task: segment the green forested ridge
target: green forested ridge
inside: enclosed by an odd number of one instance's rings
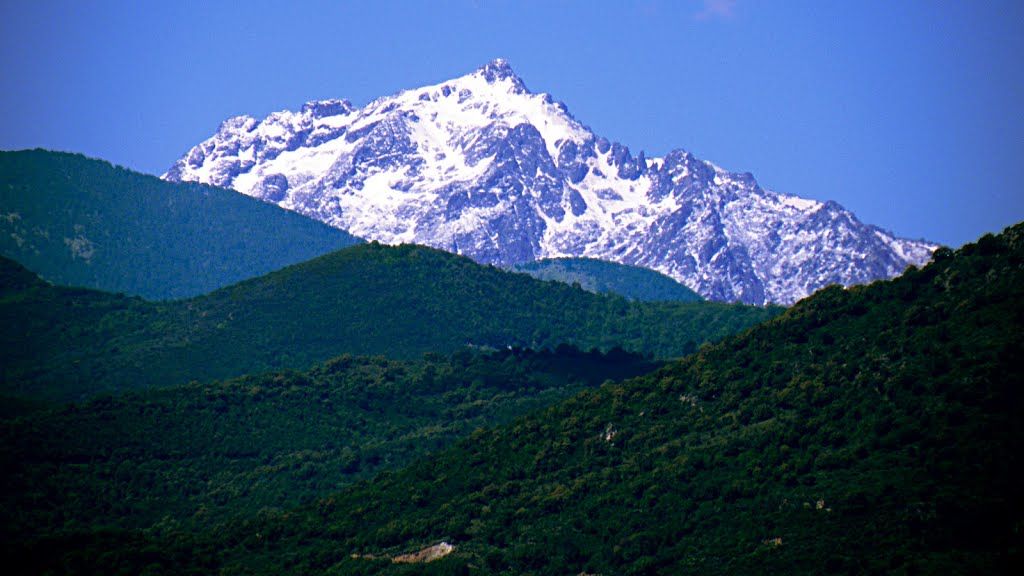
[[[359,245],[188,300],[164,302],[47,284],[15,262],[0,257],[0,470],[0,548],[15,572],[125,574],[743,574],[755,573],[1016,574],[1024,567],[1024,497],[1020,493],[1024,430],[1024,223],[953,252],[941,248],[928,266],[870,286],[827,288],[785,311],[709,303],[641,304],[509,273],[423,247]],[[389,558],[443,541],[456,545],[454,554],[426,565],[393,564]],[[654,357],[690,356],[627,382],[595,384],[647,371],[648,363],[616,346]],[[97,253],[93,235],[57,240],[80,258]],[[762,320],[768,321],[716,345],[702,345]],[[14,241],[51,235],[12,228]],[[22,222],[4,205],[0,226]],[[69,406],[48,404],[86,397],[93,399]],[[71,166],[93,162],[69,155]]]
[[[563,282],[569,284],[578,283],[585,290],[598,293],[614,293],[619,294],[631,300],[648,301],[673,301],[690,302],[702,300],[700,296],[688,287],[663,274],[649,269],[586,258],[556,258],[540,260],[519,264],[513,267],[513,271],[525,273],[542,280]]]
[[[349,483],[410,462],[414,458],[446,446],[479,427],[498,424],[602,383],[648,372],[658,365],[620,351],[583,353],[564,345],[556,352],[505,351],[483,354],[464,351],[448,357],[432,354],[418,361],[396,361],[378,357],[341,356],[305,372],[276,372],[208,384],[197,383],[94,400],[0,422],[0,466],[5,472],[5,489],[0,495],[5,520],[0,540],[26,539],[72,527],[89,530],[138,528],[161,532],[177,529],[201,530],[228,520],[309,504]]]
[[[15,259],[51,282],[162,299],[194,296],[347,246],[359,241],[351,235],[290,211],[232,191],[191,183],[172,183],[79,155],[39,150],[11,152],[0,151],[0,255]]]
[[[189,300],[154,303],[132,297],[46,285],[12,261],[0,258],[0,320],[6,328],[0,332],[1,394],[60,401],[75,400],[96,394],[225,378],[282,368],[304,368],[343,353],[414,359],[427,352],[450,352],[470,346],[500,349],[511,346],[545,349],[567,343],[585,350],[620,348],[661,358],[685,355],[705,341],[716,340],[779,313],[781,309],[709,303],[631,303],[620,297],[596,295],[566,285],[543,282],[472,262],[468,259],[425,247],[360,244]]]
[[[853,288],[829,287],[789,309],[785,314],[646,376],[583,393],[559,405],[493,429],[479,430],[452,448],[395,473],[386,473],[297,510],[270,512],[205,533],[181,532],[158,537],[132,532],[65,532],[19,553],[50,566],[77,565],[100,571],[149,569],[149,573],[384,574],[842,574],[1018,574],[1024,536],[1024,496],[1021,492],[1024,398],[1020,390],[1024,364],[1024,224],[953,252],[941,248],[930,265],[896,279]],[[443,541],[453,542],[457,550],[441,560],[418,566],[392,564],[386,557]]]

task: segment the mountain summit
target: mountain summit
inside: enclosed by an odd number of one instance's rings
[[[514,84],[518,92],[516,93],[528,93],[528,91],[520,78],[515,74],[507,60],[500,58],[496,58],[477,71],[490,83],[498,81],[507,80]]]
[[[421,243],[468,256],[478,261],[506,266],[542,258],[582,256],[650,268],[665,273],[712,300],[789,304],[830,283],[855,284],[898,275],[909,265],[927,262],[935,245],[904,239],[862,222],[835,202],[820,202],[762,189],[749,173],[732,173],[677,148],[663,158],[634,157],[628,148],[596,135],[549,95],[531,93],[505,60],[497,59],[464,77],[380,98],[359,109],[342,99],[306,103],[298,112],[280,111],[261,120],[245,115],[226,120],[212,137],[193,148],[171,167],[164,179],[210,183],[270,201],[368,239],[388,243]]]

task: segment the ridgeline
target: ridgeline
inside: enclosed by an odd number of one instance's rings
[[[545,282],[475,263],[467,258],[424,247],[360,244],[189,300],[154,303],[133,297],[48,285],[11,260],[0,259],[0,319],[7,328],[0,334],[1,394],[52,401],[74,401],[101,394],[228,378],[286,368],[303,369],[343,353],[411,359],[429,352],[448,353],[467,348],[500,350],[511,346],[541,350],[568,344],[583,350],[617,348],[658,358],[683,357],[705,342],[719,339],[780,313],[782,309],[712,303],[635,303],[618,296],[593,294],[562,284]]]

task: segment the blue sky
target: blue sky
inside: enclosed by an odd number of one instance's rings
[[[244,113],[259,117],[315,99],[346,98],[360,106],[379,96],[466,74],[496,57],[506,58],[532,91],[550,93],[595,132],[653,157],[682,147],[729,170],[752,172],[764,188],[843,204],[864,220],[903,235],[956,246],[1024,219],[1024,191],[1017,177],[1024,161],[1024,1],[645,0],[626,2],[435,0],[431,1],[149,2],[7,0],[0,5],[0,150],[40,147],[79,152],[147,173],[160,174],[190,147],[211,135],[224,118]]]

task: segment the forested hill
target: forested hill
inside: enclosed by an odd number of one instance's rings
[[[0,422],[0,466],[5,472],[5,488],[0,495],[0,509],[10,513],[0,527],[0,541],[31,541],[62,532],[67,525],[77,525],[82,532],[132,528],[160,531],[184,529],[199,531],[233,518],[245,519],[265,511],[307,505],[355,481],[398,467],[449,445],[481,426],[497,425],[604,383],[649,372],[660,364],[618,351],[585,353],[562,345],[557,351],[539,352],[517,349],[488,353],[458,352],[450,356],[430,354],[419,360],[399,361],[376,357],[340,356],[306,371],[280,371],[206,384],[195,383],[98,399]]]
[[[621,295],[631,300],[650,301],[671,301],[690,302],[703,300],[697,293],[668,276],[647,268],[616,263],[587,258],[554,258],[534,261],[515,265],[511,268],[517,272],[522,272],[543,280],[563,282],[569,284],[578,283],[583,289],[597,293],[613,293]]]
[[[0,151],[0,255],[13,258],[51,282],[159,299],[180,298],[195,296],[360,242],[346,232],[233,191],[195,184],[172,183],[79,155],[41,150],[10,152]]]
[[[3,277],[13,279],[0,290],[0,362],[3,366],[1,394],[62,401],[79,399],[97,394],[224,378],[282,368],[303,368],[344,353],[416,358],[427,352],[449,352],[469,347],[501,349],[512,346],[546,349],[566,343],[584,350],[619,348],[661,358],[683,356],[707,341],[716,340],[781,313],[781,309],[711,303],[631,303],[620,297],[595,295],[566,285],[549,283],[475,263],[468,259],[425,247],[361,244],[190,300],[159,303],[88,290],[51,286],[34,279],[13,261],[2,261]]]
[[[493,430],[480,430],[454,448],[399,472],[353,487],[301,511],[266,515],[213,534],[172,536],[150,543],[140,536],[107,536],[93,541],[107,552],[105,569],[137,565],[211,572],[338,574],[834,574],[838,573],[1015,574],[1021,566],[1024,513],[1022,482],[1024,347],[1024,224],[952,252],[942,248],[928,267],[864,287],[825,289],[776,318],[648,376],[586,392],[558,406]],[[447,557],[418,567],[392,563],[391,557],[445,541],[456,547]],[[65,538],[83,559],[87,545]]]

